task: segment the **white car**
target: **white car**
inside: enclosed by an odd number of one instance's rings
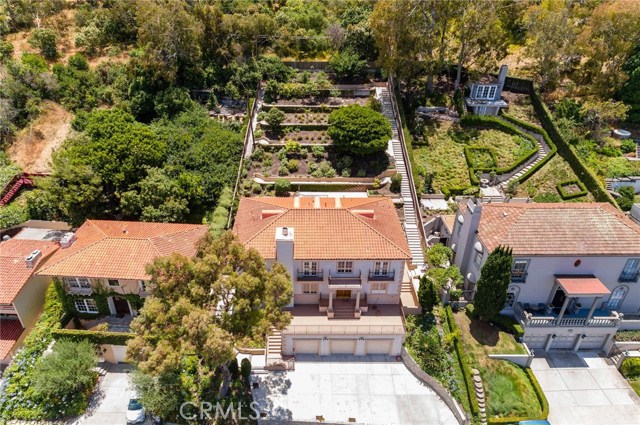
[[[137,399],[134,398],[129,400],[126,416],[127,424],[140,424],[144,422],[146,417],[145,409],[139,402]]]

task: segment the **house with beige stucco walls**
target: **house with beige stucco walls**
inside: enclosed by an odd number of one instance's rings
[[[291,324],[285,329],[269,336],[268,356],[308,354],[322,355],[339,354],[363,355],[372,354],[399,355],[404,341],[405,329],[401,309],[401,296],[403,284],[406,280],[407,262],[412,258],[395,206],[388,198],[310,197],[255,197],[241,198],[233,230],[246,247],[256,249],[270,265],[277,261],[285,266],[290,273],[294,294],[288,307],[293,317]]]

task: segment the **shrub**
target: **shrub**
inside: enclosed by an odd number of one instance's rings
[[[256,194],[260,194],[262,190],[262,186],[259,183],[255,182],[254,182],[251,187],[253,193]]]
[[[349,168],[344,168],[343,170],[342,168],[341,175],[343,177],[350,177],[351,173],[351,169]]]
[[[300,153],[301,149],[301,144],[298,142],[292,140],[288,140],[285,144],[285,149],[288,155],[289,154],[296,154]]]
[[[282,161],[286,160],[287,156],[287,152],[285,148],[283,147],[278,151],[276,155],[279,160]]]
[[[241,362],[241,374],[244,379],[248,382],[248,381],[250,377],[252,367],[251,363],[247,358],[243,358]]]
[[[233,380],[236,380],[239,376],[239,367],[238,363],[237,358],[234,357],[232,361],[230,362],[228,367],[230,373]]]
[[[367,65],[366,61],[360,58],[359,54],[349,49],[334,54],[329,61],[329,66],[339,79],[356,79],[362,76],[365,70]]]
[[[287,161],[286,168],[287,168],[289,172],[293,172],[298,171],[299,167],[299,161],[295,159],[291,159]]]
[[[349,156],[343,156],[338,160],[337,164],[337,168],[339,169],[350,168],[353,163],[353,159]]]
[[[264,116],[264,120],[265,120],[270,130],[276,133],[280,131],[281,125],[285,119],[285,113],[277,108],[271,108]]]
[[[57,329],[52,331],[53,338],[57,340],[64,340],[78,342],[86,340],[94,344],[103,344],[126,345],[127,341],[132,338],[135,334],[123,332],[111,332],[107,329],[103,330],[92,330],[94,331],[77,329]]]
[[[634,203],[635,194],[633,186],[623,186],[617,189],[617,190],[621,197],[617,198],[616,201],[620,207],[624,211],[630,211]]]
[[[379,189],[381,185],[380,183],[380,179],[376,178],[374,178],[373,183],[373,189]],[[358,177],[360,173],[360,171],[364,171],[363,170],[359,170],[358,173]]]
[[[289,170],[287,166],[288,165],[282,164],[278,169],[278,175],[281,176],[285,176],[289,174]]]
[[[366,171],[363,169],[359,169],[357,173],[357,177],[366,177]],[[380,182],[378,178],[378,189],[380,186]],[[377,179],[374,179],[374,183],[375,185],[375,180]]]
[[[289,180],[285,179],[278,179],[275,183],[275,192],[276,196],[282,196],[286,195],[290,190],[291,192],[291,184]]]
[[[627,378],[635,378],[640,377],[640,358],[636,357],[627,357],[623,362],[621,368],[621,373]]]
[[[442,244],[438,243],[431,247],[427,252],[427,261],[430,266],[435,267],[446,267],[448,262],[452,259],[453,252],[451,249]]]
[[[635,152],[637,146],[635,141],[628,139],[627,140],[623,140],[621,143],[621,151],[624,153],[628,153]]]
[[[325,149],[324,146],[316,145],[312,147],[312,152],[313,156],[317,158],[321,158],[323,157],[325,153]]]
[[[369,107],[357,105],[352,105],[335,110],[329,115],[329,127],[327,131],[333,142],[333,146],[337,150],[358,155],[366,155],[378,152],[386,149],[388,142],[392,135],[390,125],[387,119],[380,113],[375,111]]]
[[[391,178],[390,190],[395,193],[399,193],[401,189],[402,174],[396,173]]]
[[[34,29],[30,38],[29,39],[29,43],[33,48],[38,48],[43,56],[48,59],[54,59],[57,57],[56,40],[57,38],[55,33],[53,30],[45,28],[41,28],[37,29]]]
[[[252,159],[256,161],[260,162],[264,160],[265,152],[263,148],[261,147],[257,147],[252,154]]]

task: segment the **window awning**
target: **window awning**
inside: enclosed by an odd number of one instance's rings
[[[556,276],[556,280],[567,296],[601,296],[611,294],[610,290],[596,277],[592,275],[588,276]]]

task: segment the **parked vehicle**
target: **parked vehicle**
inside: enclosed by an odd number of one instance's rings
[[[127,424],[140,424],[144,422],[146,418],[145,408],[140,404],[138,400],[134,398],[129,400],[126,416]]]

